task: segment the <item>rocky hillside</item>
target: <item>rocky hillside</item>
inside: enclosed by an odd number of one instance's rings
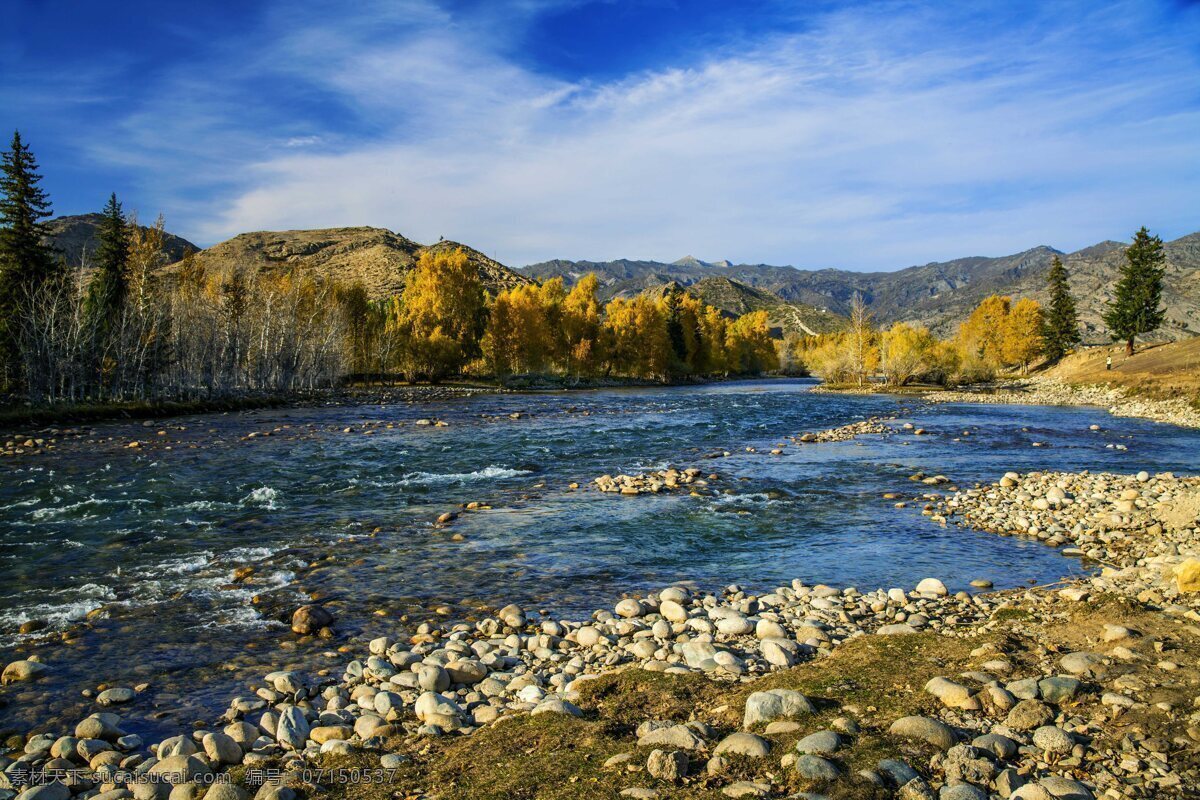
[[[686,291],[708,304],[721,310],[731,317],[737,317],[755,311],[766,311],[771,326],[775,334],[794,333],[813,335],[840,329],[846,319],[824,309],[797,303],[790,303],[767,291],[755,288],[725,277],[712,276],[704,278],[686,287]]]
[[[366,227],[245,233],[195,254],[194,260],[208,269],[221,271],[239,267],[250,267],[270,271],[299,268],[345,284],[362,283],[372,297],[386,297],[402,291],[408,273],[424,251],[438,252],[462,247],[478,270],[485,288],[491,292],[530,282],[530,278],[515,272],[472,248],[450,241],[424,246],[386,229]]]
[[[91,213],[58,217],[49,221],[50,232],[49,243],[64,255],[69,265],[73,267],[84,265],[86,261],[94,257],[98,244],[98,233],[100,224],[103,218],[101,214]],[[169,233],[164,233],[164,248],[170,261],[176,261],[199,250],[197,246],[179,236]]]
[[[721,277],[770,293],[786,301],[845,315],[853,292],[862,292],[880,322],[909,321],[924,323],[940,335],[950,335],[976,304],[991,293],[1031,296],[1045,302],[1045,274],[1054,255],[1059,254],[1067,264],[1088,340],[1096,343],[1106,340],[1101,315],[1110,296],[1125,245],[1117,242],[1103,242],[1067,255],[1045,245],[1004,257],[972,257],[885,272],[863,273],[837,269],[801,270],[786,266],[731,264],[727,262],[705,262],[689,257],[670,263],[624,260],[601,262],[555,260],[529,266],[524,271],[540,279],[559,275],[569,282],[589,272],[596,272],[608,294],[627,294],[675,280],[686,287],[708,278]],[[1174,340],[1200,335],[1200,232],[1166,243],[1168,266],[1164,297],[1168,318],[1156,338]]]
[[[773,327],[780,332],[819,333],[834,330],[841,326],[843,318],[826,307],[793,301],[749,281],[744,281],[733,274],[739,269],[726,262],[704,262],[689,256],[669,264],[659,262],[622,260],[602,262],[556,260],[526,267],[522,271],[541,281],[560,276],[568,287],[588,273],[595,272],[600,280],[600,296],[605,301],[614,297],[630,297],[647,292],[660,292],[671,285],[678,285],[696,297],[734,317],[756,310],[767,310]],[[797,272],[789,267],[771,269]]]

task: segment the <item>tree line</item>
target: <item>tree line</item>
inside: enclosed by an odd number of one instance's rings
[[[352,372],[364,376],[398,372],[408,380],[438,380],[457,374],[504,378],[514,375],[553,375],[580,378],[622,377],[664,381],[690,377],[760,374],[778,368],[777,357],[765,311],[753,312],[731,320],[720,311],[675,288],[656,298],[644,295],[601,302],[597,276],[588,273],[567,292],[561,279],[513,287],[488,297],[465,251],[424,253],[409,276],[401,295],[372,303],[361,288],[353,287],[343,295],[352,346]]]
[[[516,374],[561,375],[584,379],[614,377],[667,381],[681,378],[757,374],[779,366],[764,311],[732,319],[681,291],[600,302],[596,276],[588,275],[567,292],[561,280],[512,288],[490,297],[464,250],[421,254],[400,295],[373,301],[361,285],[346,286],[296,271],[210,270],[189,256],[164,276],[164,220],[143,228],[113,194],[103,209],[96,250],[75,269],[47,244],[51,206],[32,154],[17,132],[0,162],[0,390],[10,398],[21,394],[34,403],[72,403],[229,397],[247,394],[285,394],[332,386],[346,379],[400,375],[409,380],[437,381],[460,375],[503,378]]]
[[[991,380],[1000,370],[1026,370],[1037,360],[1058,361],[1080,343],[1081,337],[1075,302],[1069,290],[1067,270],[1058,255],[1054,257],[1047,278],[1050,301],[1046,309],[1033,299],[994,295],[984,299],[950,339],[939,340],[926,327],[898,321],[885,331],[877,329],[860,293],[852,297],[849,325],[844,331],[813,337],[793,337],[782,342],[780,362],[795,369],[805,369],[831,383],[863,385],[880,377],[889,385],[902,386],[915,381],[940,384],[963,384]],[[1128,353],[1133,354],[1136,338],[1156,330],[1166,316],[1161,304],[1162,283],[1165,272],[1165,255],[1161,239],[1142,226],[1125,252],[1113,296],[1102,317],[1114,341],[1124,341]]]

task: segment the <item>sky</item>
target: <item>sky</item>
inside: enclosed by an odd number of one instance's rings
[[[8,0],[0,40],[0,133],[19,129],[37,156],[58,215],[99,210],[111,191],[144,220],[165,214],[168,229],[204,247],[245,231],[366,225],[389,228],[421,242],[454,238],[513,266],[554,258],[673,260],[688,254],[707,260],[883,270],[972,255],[1005,255],[1044,243],[1068,252],[1107,239],[1126,239],[1142,224],[1168,240],[1200,229],[1200,2],[1030,2],[685,0],[356,0],[260,0],[256,2]]]

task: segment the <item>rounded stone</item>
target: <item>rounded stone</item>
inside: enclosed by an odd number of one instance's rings
[[[1036,729],[1032,736],[1033,743],[1042,750],[1054,754],[1063,754],[1071,752],[1074,745],[1074,739],[1068,732],[1056,726],[1047,725]]]
[[[645,615],[645,607],[639,600],[631,598],[627,598],[618,602],[615,607],[615,613],[619,616],[625,618],[636,618]]]
[[[1006,726],[1015,730],[1025,731],[1034,729],[1046,725],[1054,719],[1054,711],[1043,702],[1036,700],[1022,700],[1016,704],[1008,714],[1005,720]]]
[[[800,753],[823,755],[829,755],[834,753],[841,747],[841,737],[833,731],[825,730],[813,733],[800,739],[795,746],[796,751]]]
[[[797,758],[795,764],[796,771],[803,777],[809,780],[836,780],[842,772],[835,764],[828,760],[815,755],[805,754]]]
[[[889,733],[894,736],[924,741],[944,751],[948,750],[956,744],[957,737],[953,730],[944,723],[928,717],[920,716],[907,716],[896,720],[889,728]]]
[[[713,752],[718,755],[723,754],[733,754],[756,758],[764,757],[768,755],[771,746],[769,741],[754,734],[743,732],[735,732],[722,740],[716,747]]]
[[[940,580],[935,578],[925,578],[916,585],[916,593],[939,596],[947,596],[948,590],[944,583]]]
[[[34,681],[44,676],[50,669],[41,662],[26,660],[19,660],[8,664],[0,675],[0,684]]]
[[[749,728],[756,724],[765,723],[783,719],[791,719],[813,714],[817,711],[812,703],[800,692],[784,689],[775,689],[752,693],[747,699],[744,714],[743,727]]]

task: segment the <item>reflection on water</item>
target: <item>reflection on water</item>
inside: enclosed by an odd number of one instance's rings
[[[400,614],[419,619],[442,605],[467,618],[486,605],[516,601],[566,617],[610,605],[620,593],[688,579],[711,588],[734,582],[759,589],[799,579],[857,587],[908,586],[932,574],[956,589],[981,576],[1002,587],[1057,578],[1079,566],[1042,545],[933,525],[915,507],[898,511],[880,497],[891,490],[916,495],[928,489],[908,479],[916,471],[946,474],[958,485],[994,479],[1008,469],[1195,470],[1200,464],[1200,433],[1135,420],[1110,418],[1100,410],[1006,406],[930,406],[913,399],[812,395],[802,380],[691,387],[483,396],[431,404],[276,410],[183,418],[148,429],[137,422],[96,426],[94,438],[64,444],[57,452],[6,464],[0,484],[0,655],[11,659],[49,631],[72,631],[70,643],[36,646],[56,668],[55,691],[5,688],[12,718],[26,724],[45,715],[94,710],[77,694],[102,682],[153,683],[137,711],[149,718],[153,703],[204,719],[262,666],[324,664],[320,648],[279,651],[291,637],[281,620],[310,592],[335,609],[340,633],[395,629]],[[694,465],[721,475],[713,496],[664,495],[629,498],[567,488],[603,474],[666,467]],[[780,457],[767,452],[787,436],[833,427],[877,413],[914,421],[934,435],[869,436],[853,442],[788,446]],[[465,514],[448,529],[430,524],[439,514],[473,500],[491,508]],[[28,621],[48,628],[22,637],[17,628]],[[134,437],[152,441],[137,451],[120,446]],[[446,427],[414,425],[418,417],[445,420]],[[250,566],[250,578],[234,582],[235,570]]]

